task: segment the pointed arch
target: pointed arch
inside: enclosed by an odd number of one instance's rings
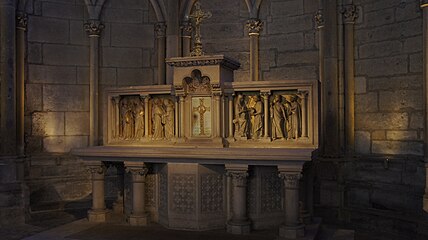
[[[89,16],[89,19],[94,20],[99,20],[100,18],[101,12],[103,7],[106,0],[84,0],[86,5]]]
[[[261,6],[262,0],[245,0],[250,17],[251,18],[258,18],[260,6]]]
[[[165,15],[166,17],[166,7],[163,1],[161,0],[150,0],[150,2],[152,6],[158,21],[159,22],[165,22],[166,20]]]
[[[180,8],[180,17],[181,21],[186,21],[188,20],[187,17],[190,13],[194,4],[197,0],[185,0]]]

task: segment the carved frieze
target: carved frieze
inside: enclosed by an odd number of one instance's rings
[[[170,140],[174,137],[175,131],[174,127],[175,121],[175,104],[171,97],[166,96],[162,97],[154,97],[151,101],[152,108],[151,110],[152,114],[151,115],[152,135],[154,140],[161,140],[165,139]]]
[[[138,140],[145,136],[145,119],[144,100],[138,96],[128,96],[122,98],[119,102],[119,133],[118,137],[123,140]],[[117,98],[114,98],[115,103],[117,102]]]
[[[273,140],[281,139],[285,140],[296,139],[300,138],[302,135],[302,113],[302,109],[301,105],[302,99],[298,94],[285,95],[277,94],[272,96],[270,107],[271,131],[272,131],[271,135]]]
[[[262,137],[263,133],[264,126],[263,122],[264,116],[264,105],[261,96],[257,93],[252,93],[245,95],[241,93],[238,93],[235,99],[234,108],[234,117],[233,122],[235,131],[234,135],[235,139],[239,140],[254,139],[258,139]]]

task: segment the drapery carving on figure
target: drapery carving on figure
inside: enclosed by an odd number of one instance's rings
[[[144,135],[144,102],[138,97],[132,96],[130,97],[123,97],[120,101],[119,107],[120,121],[119,133],[119,137],[124,140],[133,140],[142,138]]]
[[[275,95],[272,102],[270,111],[271,115],[272,137],[273,140],[277,139],[286,138],[284,129],[287,118],[286,106],[282,103],[283,99],[281,95]]]
[[[235,126],[235,132],[234,134],[235,138],[247,138],[248,136],[248,129],[249,113],[248,109],[246,105],[244,96],[242,94],[238,94],[236,99],[235,106],[235,117],[233,121],[233,122]]]
[[[288,127],[289,125],[288,134],[288,139],[296,139],[300,137],[301,137],[302,130],[301,132],[302,126],[302,114],[301,107],[299,102],[300,98],[296,95],[292,95],[290,99],[290,104],[288,120],[289,122]]]
[[[187,77],[183,79],[183,85],[187,93],[207,94],[211,93],[211,89],[210,78],[206,76],[202,76],[202,74],[200,70],[196,69],[191,72],[191,77]]]
[[[260,138],[262,136],[263,128],[263,123],[264,111],[263,104],[259,95],[255,95],[255,96],[250,97],[252,101],[252,105],[249,105],[250,112],[251,118],[252,116],[251,127],[251,137],[254,139]]]
[[[175,106],[173,101],[169,98],[153,98],[152,113],[152,125],[153,139],[159,140],[164,139],[171,139],[174,137],[175,111]]]

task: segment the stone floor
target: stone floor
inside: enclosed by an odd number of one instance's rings
[[[29,240],[120,240],[124,239],[129,240],[182,240],[215,240],[219,239],[224,240],[272,240],[277,239],[278,229],[255,231],[248,235],[234,235],[226,233],[225,230],[203,231],[180,231],[167,229],[157,224],[152,224],[147,227],[133,227],[123,222],[118,218],[113,222],[102,224],[90,223],[84,218],[85,212],[78,213],[55,212],[51,213],[44,213],[38,214],[32,218],[27,225],[19,226],[13,226],[6,228],[0,228],[0,239],[5,240],[19,240],[17,239]],[[323,227],[324,231],[321,231],[315,239],[322,240],[354,240],[353,232],[339,229]],[[318,227],[313,227],[307,226],[307,236],[301,240],[313,239],[318,232]]]

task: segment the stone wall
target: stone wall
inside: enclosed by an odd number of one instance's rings
[[[264,25],[263,30],[260,34],[260,52],[261,80],[307,79],[317,79],[318,63],[317,43],[313,18],[318,5],[317,0],[294,0],[290,1],[272,0],[264,0],[261,5],[259,16]],[[249,42],[248,31],[245,25],[249,17],[247,7],[244,1],[201,0],[202,8],[212,12],[212,18],[207,20],[202,27],[202,34],[206,52],[210,54],[223,54],[238,60],[241,64],[241,68],[235,71],[235,81],[249,81]]]
[[[26,153],[31,155],[27,177],[30,189],[30,201],[33,210],[42,210],[50,208],[63,207],[60,203],[87,199],[91,191],[89,176],[82,163],[69,155],[69,151],[74,148],[84,147],[88,146],[89,124],[89,40],[83,26],[88,14],[83,0],[71,1],[35,0],[29,8],[27,39],[27,65],[25,122],[26,136]],[[104,106],[104,89],[109,87],[153,84],[156,60],[153,56],[154,52],[154,14],[148,1],[115,0],[106,2],[101,19],[105,27],[102,33],[100,44],[100,105]],[[103,108],[100,110],[100,133],[102,136]]]

